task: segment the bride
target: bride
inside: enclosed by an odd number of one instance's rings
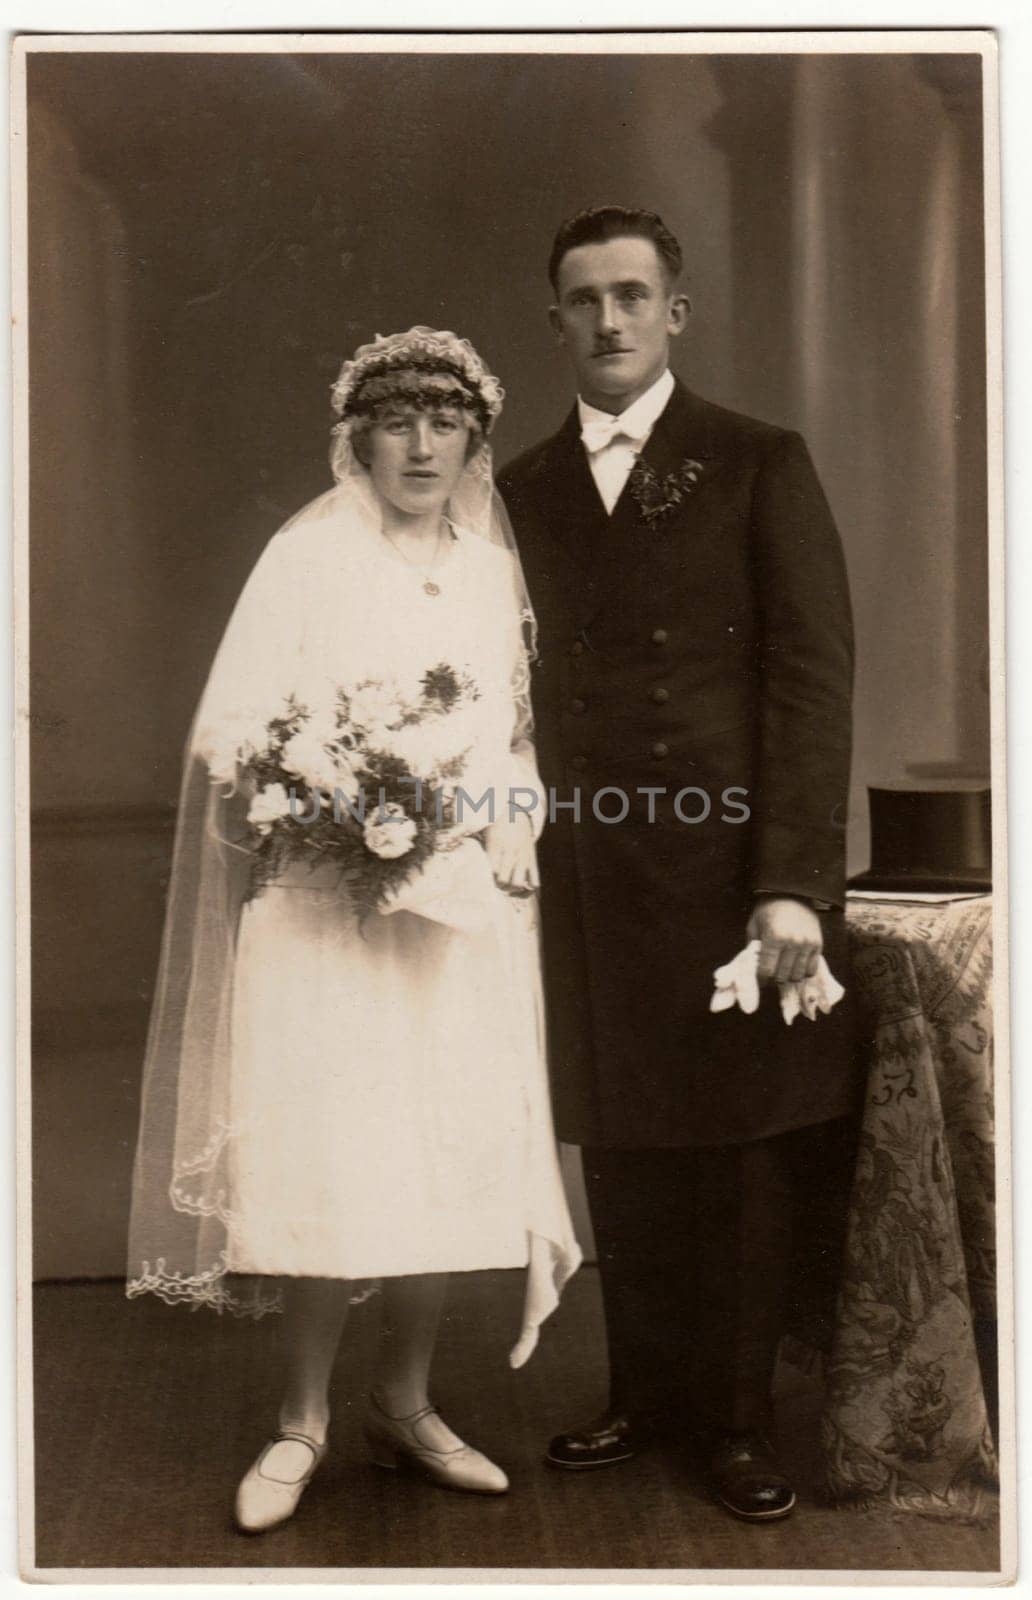
[[[189,738],[161,963],[148,1043],[133,1192],[128,1292],[255,1316],[284,1311],[288,1360],[276,1432],[238,1486],[235,1515],[242,1530],[262,1531],[289,1518],[326,1451],[329,1379],[349,1306],[381,1291],[379,1363],[364,1427],[374,1461],[414,1467],[445,1488],[503,1493],[506,1474],[451,1431],[429,1400],[429,1375],[448,1272],[526,1267],[525,1306],[511,1362],[521,1366],[579,1257],[560,1181],[547,1096],[536,918],[534,837],[544,812],[529,735],[528,667],[534,624],[492,473],[488,439],[503,393],[467,340],[418,326],[361,347],[334,385],[333,487],[271,539],[244,588],[217,653]]]

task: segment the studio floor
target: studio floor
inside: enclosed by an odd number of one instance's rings
[[[792,1518],[763,1528],[737,1522],[709,1500],[699,1476],[674,1452],[656,1450],[610,1470],[573,1475],[545,1467],[541,1452],[550,1433],[597,1410],[604,1393],[604,1359],[597,1273],[586,1267],[575,1277],[528,1367],[511,1372],[506,1355],[520,1316],[521,1273],[467,1274],[453,1279],[435,1372],[435,1399],[456,1429],[506,1467],[512,1491],[496,1500],[448,1493],[422,1481],[376,1469],[366,1458],[359,1425],[375,1347],[376,1301],[354,1311],[336,1371],[331,1451],[291,1523],[256,1539],[237,1534],[230,1513],[235,1482],[267,1437],[275,1415],[279,1345],[278,1318],[255,1324],[125,1299],[120,1283],[44,1284],[35,1289],[36,1568],[155,1568],[365,1569],[498,1568],[694,1570],[749,1569],[993,1572],[999,1564],[996,1521],[975,1526],[936,1522],[886,1509],[837,1510],[821,1504],[815,1437],[821,1395],[815,1384],[787,1371],[778,1387],[782,1454],[796,1481],[800,1501]]]

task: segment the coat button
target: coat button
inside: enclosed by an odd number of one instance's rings
[[[669,753],[669,746],[664,742],[660,741],[653,744],[651,751],[652,756],[658,759],[665,758]]]
[[[572,757],[570,764],[572,768],[578,771],[582,771],[586,769],[588,764],[588,758],[582,754]]]
[[[651,699],[657,704],[665,704],[670,698],[669,690],[662,686],[656,686],[651,691]]]
[[[651,640],[655,645],[660,646],[665,645],[668,641],[668,631],[662,628],[656,628],[652,633]]]
[[[577,639],[571,644],[569,653],[574,656],[580,656],[584,651],[585,646],[581,640]]]
[[[583,699],[575,698],[571,700],[569,709],[573,713],[579,715],[584,713],[587,708],[586,703]]]

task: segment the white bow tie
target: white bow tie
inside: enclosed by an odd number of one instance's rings
[[[618,439],[624,439],[631,443],[637,443],[637,437],[628,432],[622,418],[618,415],[587,419],[582,425],[581,439],[589,454],[594,455],[607,447]]]

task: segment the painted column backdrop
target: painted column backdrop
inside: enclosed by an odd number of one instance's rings
[[[674,356],[678,373],[704,396],[806,434],[842,532],[852,579],[859,648],[851,868],[866,865],[866,786],[989,773],[980,58],[952,56],[231,56],[70,54],[29,57],[33,910],[37,1271],[44,1277],[120,1273],[143,1039],[157,955],[180,755],[193,708],[230,606],[264,543],[286,517],[328,485],[329,388],[344,355],[373,334],[427,322],[467,334],[504,382],[509,400],[494,440],[499,464],[559,424],[572,399],[571,377],[548,329],[545,264],[556,223],[584,205],[609,201],[658,209],[683,242],[695,315]]]

